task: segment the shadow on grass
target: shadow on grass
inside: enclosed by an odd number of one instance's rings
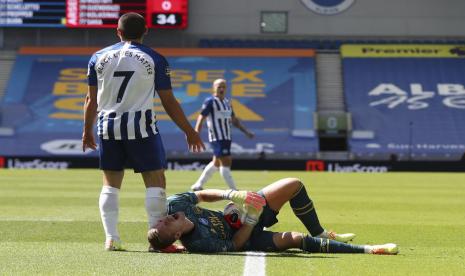
[[[301,251],[287,251],[283,252],[264,252],[265,253],[267,258],[324,258],[322,259],[329,258],[338,258],[335,256],[328,256],[314,255],[310,253],[305,253]],[[228,257],[232,256],[236,256],[240,257],[249,256],[253,257],[254,256],[263,256],[261,255],[257,255],[263,252],[221,252],[222,253],[218,253],[215,255],[227,255]],[[202,255],[204,254],[200,254],[198,255]]]
[[[127,250],[123,251],[117,251],[123,253],[135,253],[158,254],[181,254],[198,255],[202,256],[203,255],[222,255],[230,257],[234,257],[257,256],[262,256],[261,253],[266,253],[266,258],[310,258],[314,259],[339,258],[336,255],[330,254],[323,256],[319,255],[315,255],[311,253],[305,253],[301,251],[295,251],[273,252],[229,252],[207,253],[191,253],[187,252],[173,253],[169,253],[151,252],[139,250]]]

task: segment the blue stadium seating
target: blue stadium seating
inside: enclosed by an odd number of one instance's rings
[[[344,57],[342,62],[343,66],[344,93],[347,110],[351,113],[353,129],[352,135],[348,141],[350,150],[357,159],[390,159],[392,155],[396,155],[398,160],[447,160],[456,161],[461,159],[465,152],[465,114],[462,102],[465,98],[465,77],[463,73],[465,69],[465,60],[459,57],[455,58],[447,57],[420,57],[416,56],[399,58],[382,56],[378,58],[356,57]]]

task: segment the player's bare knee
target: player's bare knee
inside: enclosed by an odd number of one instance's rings
[[[291,248],[299,247],[302,240],[302,234],[297,232],[284,232],[276,235],[274,238],[275,245],[281,250],[285,250]]]
[[[288,242],[292,242],[294,239],[293,233],[291,232],[288,232],[284,233],[285,238]]]
[[[286,235],[286,239],[290,242],[294,242],[300,240],[302,236],[302,234],[297,232],[287,232],[285,233]]]
[[[298,178],[289,178],[285,180],[289,181],[288,182],[288,189],[293,191],[292,194],[294,194],[298,192],[304,185],[300,179]]]

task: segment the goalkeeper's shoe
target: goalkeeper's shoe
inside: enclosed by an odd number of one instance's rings
[[[125,251],[125,249],[122,245],[121,241],[113,240],[107,240],[105,243],[105,250],[108,251]]]
[[[394,255],[398,254],[399,250],[396,244],[392,243],[388,243],[388,244],[379,245],[375,245],[371,246],[371,254],[386,255]]]
[[[340,242],[346,243],[353,240],[356,236],[356,234],[352,233],[337,234],[336,232],[330,231],[328,233],[328,237],[330,240],[334,240]]]

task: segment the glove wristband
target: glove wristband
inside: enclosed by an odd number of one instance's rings
[[[258,219],[257,218],[249,217],[251,216],[246,216],[244,222],[244,223],[249,225],[254,226],[258,223]]]
[[[226,200],[231,200],[231,193],[234,191],[232,190],[227,190],[223,193],[222,198]]]

